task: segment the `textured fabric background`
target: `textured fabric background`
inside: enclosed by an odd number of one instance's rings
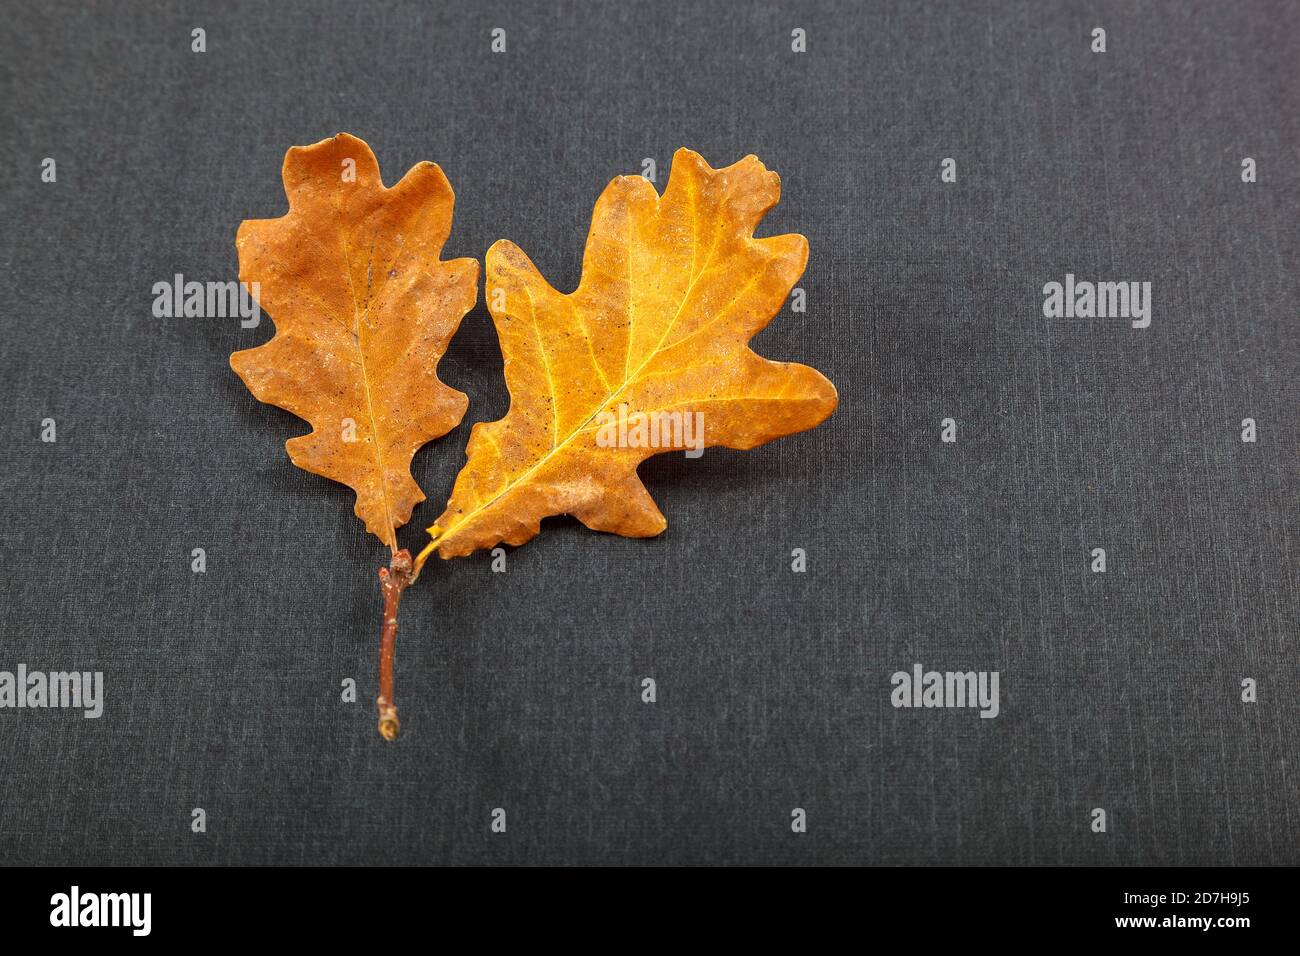
[[[1293,3],[213,4],[6,3],[0,61],[3,144],[0,668],[103,670],[105,716],[0,709],[0,861],[8,863],[1300,863],[1297,552],[1300,7]],[[479,256],[499,237],[519,242],[558,289],[575,287],[592,204],[608,179],[656,159],[661,189],[675,148],[687,144],[721,167],[752,151],[783,176],[784,196],[761,232],[803,232],[811,242],[806,314],[784,311],[754,343],[763,355],[814,364],[838,384],[842,407],[822,428],[749,451],[662,456],[641,469],[671,527],[655,541],[622,540],[555,518],[496,575],[485,555],[433,566],[403,604],[397,680],[404,735],[389,746],[373,730],[381,547],[352,515],[353,493],[291,467],[282,444],[307,426],[255,401],[227,366],[228,354],[272,335],[225,319],[154,319],[155,281],[233,279],[238,222],[283,215],[282,154],[344,129],[371,142],[390,185],[420,159],[439,162],[458,194],[448,256]],[[472,422],[500,417],[507,405],[495,337],[481,297],[441,369],[472,401],[466,424],[417,455],[414,475],[429,496],[401,538],[416,547],[449,493]],[[913,665],[1001,672],[1001,715],[891,708],[889,674]],[[1066,275],[1153,283],[1153,324],[1140,331],[1121,319],[1045,320],[1041,288]],[[1091,808],[1108,809],[1109,833],[1089,832]],[[491,28],[507,29],[508,53],[489,53]],[[1107,548],[1109,572],[1090,573],[1089,551]],[[958,444],[938,441],[943,417],[959,422]],[[508,833],[489,833],[492,808],[507,808]],[[808,810],[808,833],[790,833],[791,808]],[[640,702],[642,677],[658,680],[658,704]],[[343,678],[357,678],[360,703],[340,702]],[[1240,702],[1241,678],[1259,681],[1258,703]],[[940,183],[942,158],[958,160],[958,183]],[[57,158],[57,184],[39,182],[45,156]],[[1259,442],[1241,443],[1242,418],[1257,419]],[[1257,159],[1258,183],[1240,181],[1243,156]],[[793,547],[807,549],[808,573],[790,572]],[[207,810],[208,833],[190,833],[193,807]],[[1089,51],[1094,26],[1106,28],[1108,53]],[[808,53],[790,52],[792,28],[807,30]],[[38,440],[44,417],[57,419],[57,443]],[[207,549],[207,573],[190,572],[193,547]],[[208,53],[190,52],[193,27],[206,29]]]

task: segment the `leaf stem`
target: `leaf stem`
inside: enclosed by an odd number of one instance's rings
[[[411,576],[409,583],[415,583],[425,563],[434,552],[441,538],[442,530],[439,525],[435,524],[428,529],[431,539],[424,549],[419,553],[414,562],[414,572]]]
[[[380,641],[378,714],[379,718],[378,731],[385,740],[393,741],[401,728],[395,703],[394,680],[394,664],[398,609],[402,593],[412,580],[413,563],[409,551],[402,549],[394,554],[389,567],[379,569],[380,588],[384,601],[383,622]]]

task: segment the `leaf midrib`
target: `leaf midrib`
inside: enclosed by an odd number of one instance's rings
[[[371,433],[374,440],[372,456],[388,531],[387,542],[392,552],[396,554],[396,529],[393,517],[393,511],[387,487],[387,479],[380,448],[382,439],[376,414],[364,347],[361,340],[363,320],[369,316],[373,259],[373,252],[367,260],[367,296],[364,313],[358,309],[351,262],[352,257],[349,233],[345,228],[341,228],[340,233],[343,249],[345,268],[353,310],[355,345],[357,351]],[[336,211],[342,219],[341,204],[336,200]]]

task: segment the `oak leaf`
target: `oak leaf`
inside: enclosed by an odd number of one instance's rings
[[[273,319],[277,334],[264,345],[231,355],[230,365],[260,401],[281,407],[313,425],[312,432],[285,442],[290,458],[300,468],[350,486],[356,493],[355,515],[396,553],[396,531],[425,497],[409,472],[413,455],[421,445],[448,432],[460,422],[468,406],[466,395],[440,382],[436,369],[449,341],[476,298],[478,266],[474,259],[440,260],[451,226],[454,196],[442,169],[428,161],[418,164],[394,187],[385,189],[373,151],[359,138],[341,134],[310,146],[289,148],[281,171],[290,211],[280,219],[243,221],[237,235],[241,282],[257,285],[260,305]]]
[[[622,176],[612,181],[595,204],[578,289],[566,295],[551,287],[520,248],[501,240],[488,251],[486,294],[500,341],[511,405],[504,419],[475,425],[448,507],[430,530],[432,540],[417,561],[416,572],[434,549],[445,559],[501,543],[520,545],[537,534],[543,517],[571,513],[590,528],[638,538],[660,534],[667,523],[637,475],[638,464],[653,454],[686,447],[685,422],[703,420],[703,445],[745,449],[816,426],[834,411],[838,397],[832,384],[812,367],[763,359],[747,347],[750,339],[773,319],[806,266],[808,247],[803,235],[754,238],[753,229],[780,198],[780,179],[753,156],[715,171],[694,151],[679,149],[663,196],[642,176]],[[657,447],[631,447],[613,420],[644,423],[654,416],[663,424]]]

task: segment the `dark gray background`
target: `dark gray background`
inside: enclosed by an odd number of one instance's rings
[[[1300,710],[1297,706],[1297,301],[1300,9],[1296,3],[730,4],[4,4],[0,56],[3,153],[0,669],[103,669],[108,707],[97,722],[64,712],[0,711],[0,860],[8,863],[625,862],[1298,863]],[[485,555],[434,566],[404,602],[397,675],[404,735],[389,746],[373,730],[381,547],[352,515],[353,493],[291,467],[282,445],[306,424],[254,400],[226,365],[229,353],[269,338],[232,320],[152,318],[155,281],[234,278],[237,223],[285,212],[279,169],[285,149],[345,130],[371,142],[390,185],[420,159],[439,162],[458,194],[448,256],[479,256],[501,236],[519,242],[558,289],[576,286],[592,202],[609,179],[655,157],[663,186],[674,149],[687,144],[721,167],[752,151],[783,176],[784,198],[762,229],[809,236],[808,313],[783,312],[754,344],[764,355],[814,364],[839,386],[842,407],[825,426],[751,452],[659,457],[641,470],[671,525],[659,540],[621,540],[557,518],[494,575]],[[500,417],[507,403],[491,321],[480,303],[453,344],[441,376],[472,397],[466,424],[418,454],[414,474],[429,496],[401,537],[414,548],[450,491],[472,421]],[[913,664],[1001,671],[1002,715],[892,709],[888,675]],[[1154,322],[1043,319],[1042,287],[1065,276],[1153,282]],[[1109,833],[1089,833],[1090,808],[1109,810]],[[939,420],[958,419],[959,444],[940,444]],[[1110,572],[1089,573],[1089,550],[1107,548]],[[340,680],[356,677],[362,701],[340,703]],[[641,677],[658,679],[659,703],[640,703]],[[508,809],[508,834],[489,834],[489,812]],[[809,833],[789,832],[792,807],[808,809]],[[57,184],[38,181],[42,157],[58,159]],[[488,52],[495,26],[508,29],[508,54]],[[790,53],[791,28],[808,30],[808,54]],[[791,548],[808,549],[808,573],[790,573]],[[959,183],[941,184],[939,162],[957,158]],[[1244,676],[1259,680],[1258,704],[1239,701]],[[1092,27],[1108,30],[1108,53],[1089,52]],[[1259,182],[1240,182],[1241,157],[1258,160]],[[190,573],[191,548],[207,549],[207,574]],[[191,808],[207,809],[207,834],[190,833]],[[1239,441],[1245,416],[1259,421],[1258,444]],[[206,28],[208,53],[190,53],[192,27]],[[57,444],[37,439],[45,416],[58,420]]]

